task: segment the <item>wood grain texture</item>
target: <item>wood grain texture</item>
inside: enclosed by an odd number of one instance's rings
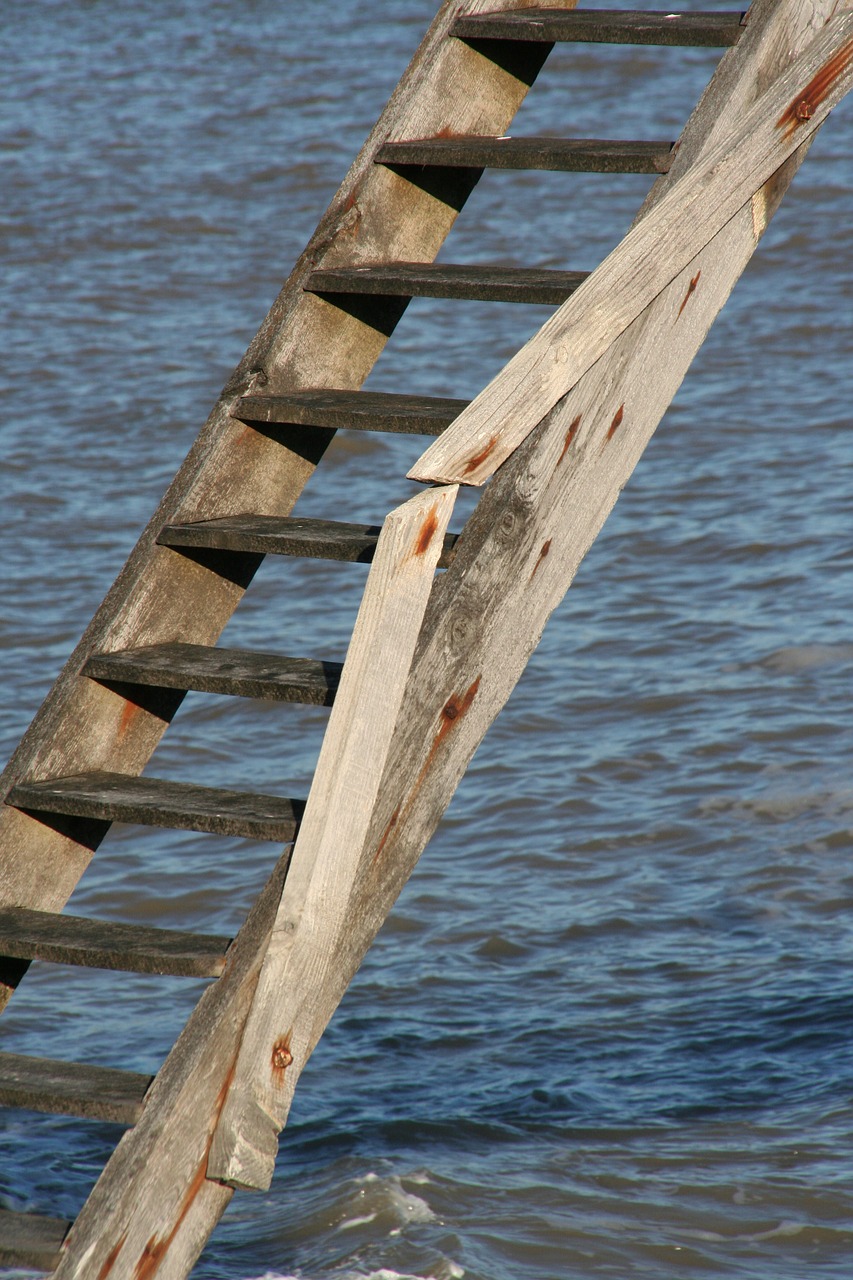
[[[350,900],[399,711],[443,539],[457,493],[456,486],[423,493],[389,514],[383,527],[346,658],[338,696],[329,721],[287,881],[241,1047],[234,1079],[219,1121],[208,1164],[208,1176],[242,1187],[267,1188],[271,1182],[280,1131],[300,1072],[326,1023],[317,1021],[318,998],[337,982],[326,961],[350,926]]]
[[[152,1080],[152,1076],[116,1069],[14,1054],[0,1052],[0,1105],[16,1108],[77,1116],[125,1125],[135,1124],[141,1113],[144,1099]]]
[[[217,977],[222,972],[231,939],[217,935],[199,934],[19,908],[0,909],[0,950],[6,955],[23,959],[132,972],[194,977]]]
[[[39,1215],[0,1210],[0,1265],[25,1267],[45,1271],[51,1271],[59,1260],[61,1244],[71,1224],[66,1220]]]
[[[728,130],[647,213],[579,289],[504,368],[408,473],[411,478],[434,483],[483,484],[605,351],[752,198],[794,152],[806,141],[853,84],[853,14],[837,15],[759,99],[743,119],[730,122]],[[657,251],[665,243],[666,255]]]
[[[269,700],[321,705],[331,705],[341,671],[341,663],[304,658],[288,657],[262,652],[181,644],[160,644],[106,654],[97,654],[88,660],[83,669],[89,678],[111,683],[139,684]]]
[[[736,44],[742,32],[742,12],[716,13],[677,13],[622,10],[586,10],[573,13],[562,12],[554,6],[533,8],[525,12],[509,12],[505,14],[487,14],[459,18],[452,31],[456,36],[468,39],[518,40],[556,42],[595,42],[642,45],[727,47]]]
[[[271,424],[292,424],[398,433],[439,435],[470,402],[463,399],[334,389],[308,389],[277,396],[245,396],[236,401],[232,414],[244,421]]]
[[[212,1228],[231,1198],[231,1189],[205,1179],[204,1173],[212,1131],[227,1088],[242,1030],[283,887],[290,851],[283,855],[232,946],[223,976],[207,989],[150,1088],[141,1117],[135,1127],[123,1136],[66,1240],[54,1280],[149,1280],[181,1280],[189,1273]]]
[[[373,556],[382,526],[287,517],[280,518],[242,515],[212,521],[166,527],[161,533],[161,540],[175,547],[223,549],[239,553],[246,551],[342,561],[370,563]],[[458,535],[446,533],[438,567],[444,567],[451,562]]]
[[[380,322],[355,316],[303,290],[311,269],[390,259],[428,261],[436,256],[468,192],[455,180],[426,191],[373,162],[376,151],[390,136],[428,136],[440,132],[505,133],[547,51],[516,51],[499,66],[463,42],[447,38],[458,13],[504,8],[508,0],[446,0],[279,296],[225,388],[177,476],[0,779],[0,799],[22,778],[43,779],[99,769],[141,773],[167,726],[169,715],[156,714],[80,674],[90,654],[168,642],[214,645],[240,599],[256,565],[247,562],[233,575],[231,565],[178,553],[156,541],[162,526],[208,520],[243,512],[286,517],[332,438],[328,429],[306,428],[291,442],[245,425],[230,415],[236,398],[252,392],[277,393],[304,387],[358,388],[372,368],[400,311]],[[0,901],[42,909],[61,910],[89,861],[103,831],[83,841],[34,820],[23,811],[0,806]],[[17,965],[4,973],[6,999],[21,970]]]
[[[99,770],[38,783],[21,782],[11,792],[6,802],[38,815],[56,814],[84,818],[150,825],[275,841],[289,841],[294,838],[303,804],[299,801],[220,788],[212,788],[148,777],[137,777]]]
[[[377,162],[403,170],[408,167],[435,166],[521,170],[545,170],[565,172],[638,173],[665,173],[670,166],[673,143],[665,141],[604,140],[543,137],[469,137],[396,141],[387,143],[377,152]]]
[[[518,268],[495,265],[436,264],[400,261],[316,271],[308,277],[305,288],[333,298],[339,295],[417,296],[467,300],[559,305],[586,281],[589,272],[530,268]]]

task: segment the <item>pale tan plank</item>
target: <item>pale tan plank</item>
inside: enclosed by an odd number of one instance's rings
[[[483,484],[629,325],[754,196],[781,166],[812,134],[853,85],[853,13],[836,16],[760,98],[744,118],[736,120],[633,229],[578,290],[504,368],[443,435],[423,454],[408,476],[427,482]]]
[[[217,1128],[207,1174],[238,1186],[266,1188],[271,1180],[280,1131],[299,1075],[324,1026],[329,990],[338,986],[338,977],[325,963],[350,925],[350,896],[362,863],[365,842],[443,540],[457,492],[456,486],[420,494],[387,516],[377,546],[293,855],[293,861],[244,1037],[234,1079]]]

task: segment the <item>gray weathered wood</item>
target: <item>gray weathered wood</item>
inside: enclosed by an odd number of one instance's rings
[[[199,548],[284,555],[352,562],[369,562],[373,557],[381,526],[288,517],[281,518],[245,515],[194,524],[168,526],[161,531],[160,537],[164,544],[175,547]],[[458,534],[446,534],[438,567],[446,567],[451,561]]]
[[[40,1215],[0,1210],[0,1266],[17,1266],[45,1271],[52,1270],[59,1260],[61,1244],[70,1226],[69,1221]]]
[[[168,642],[214,645],[242,595],[253,566],[244,565],[236,576],[216,561],[180,554],[155,540],[164,525],[203,521],[248,511],[271,517],[287,516],[331,438],[329,431],[307,428],[292,443],[246,426],[230,415],[236,398],[251,392],[274,394],[305,387],[357,388],[371,370],[390,331],[318,298],[302,288],[308,273],[318,267],[391,259],[429,261],[437,254],[468,191],[456,178],[426,191],[373,161],[377,148],[391,136],[430,136],[442,132],[505,133],[548,49],[512,51],[500,67],[463,42],[447,38],[458,13],[506,7],[505,0],[446,0],[402,79],[242,361],[229,380],[193,448],[0,780],[0,799],[22,778],[63,776],[100,769],[140,774],[160,739],[169,719],[80,674],[90,654]],[[0,805],[0,899],[40,909],[60,910],[92,856],[92,844],[39,822],[20,810]],[[4,1000],[19,973],[6,972]]]
[[[580,287],[590,273],[579,271],[559,271],[550,269],[407,262],[398,261],[314,271],[307,279],[305,288],[324,296],[348,295],[417,296],[454,299],[558,305]]]
[[[88,660],[82,671],[91,678],[116,683],[133,683],[262,699],[323,705],[330,705],[334,698],[341,667],[340,663],[304,658],[283,657],[275,654],[183,644],[162,644],[108,654],[97,654]]]
[[[201,934],[17,908],[2,908],[0,912],[0,954],[16,958],[132,972],[178,976],[217,977],[222,972],[231,939],[216,935]]]
[[[411,469],[409,477],[429,482],[483,484],[627,327],[740,211],[802,143],[806,141],[853,84],[853,14],[837,15],[760,98],[744,118],[731,124],[725,136],[672,187],[563,306],[521,350]]]
[[[673,143],[665,141],[645,141],[510,137],[477,137],[469,135],[464,137],[397,141],[386,143],[377,153],[377,162],[403,169],[414,166],[446,166],[470,168],[492,168],[518,170],[545,170],[569,172],[644,173],[666,173],[670,166]]]
[[[20,783],[10,791],[7,803],[36,814],[56,814],[83,818],[150,825],[275,841],[289,841],[294,838],[303,806],[301,801],[154,778],[94,771],[62,778]]]
[[[344,666],[338,698],[331,713],[290,870],[244,1035],[233,1081],[219,1121],[208,1164],[208,1175],[238,1186],[267,1187],[271,1179],[279,1133],[299,1072],[318,1039],[316,996],[327,985],[326,958],[337,937],[348,929],[351,891],[359,869],[389,745],[393,735],[444,534],[457,493],[456,486],[422,493],[391,513],[384,523]]]
[[[566,13],[553,6],[523,10],[519,5],[517,11],[461,17],[453,27],[453,34],[464,39],[559,42],[596,42],[643,45],[728,47],[737,43],[743,29],[741,12],[670,13],[666,11],[650,12],[623,10],[592,10]]]
[[[224,975],[207,989],[150,1088],[139,1123],[122,1138],[70,1232],[53,1280],[154,1280],[185,1278],[232,1194],[229,1188],[204,1178],[212,1131],[228,1086],[244,1024],[287,871],[289,852],[283,855],[232,946]]]
[[[243,421],[273,424],[291,424],[397,433],[439,435],[470,402],[460,399],[371,392],[324,389],[310,389],[274,396],[257,395],[242,397],[236,401],[232,414]]]
[[[314,970],[302,980],[312,992],[312,1035],[315,1042],[442,814],[479,741],[512,690],[550,614],[611,507],[726,293],[753,249],[760,229],[751,208],[701,253],[702,269],[711,287],[689,291],[690,278],[674,282],[522,446],[494,478],[460,539],[455,563],[435,582],[357,875],[348,900],[346,928],[327,936],[321,977]],[[815,14],[794,0],[758,0],[755,25],[740,45],[681,141],[687,157],[709,142],[718,115],[728,129],[766,76],[775,72],[808,36]],[[287,1100],[279,1093],[272,1108],[265,1092],[263,1113],[246,1106],[241,1148],[230,1171],[238,1178],[260,1182],[271,1161],[271,1116],[280,1124]],[[281,1018],[296,998],[289,983],[274,1011]],[[284,1069],[291,1078],[306,1051],[302,1044]]]
[[[153,1077],[138,1073],[77,1063],[26,1056],[2,1052],[0,1056],[0,1106],[72,1115],[127,1125],[135,1124],[141,1113],[144,1099]]]

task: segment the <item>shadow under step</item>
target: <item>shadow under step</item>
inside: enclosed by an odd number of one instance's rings
[[[294,839],[305,803],[284,798],[108,772],[94,771],[45,781],[21,782],[10,791],[6,803],[37,815],[51,814],[157,826],[262,840],[289,842]]]
[[[101,682],[124,684],[139,684],[269,700],[328,706],[332,704],[342,669],[341,663],[224,648],[174,643],[148,646],[92,656],[83,667],[83,674]]]
[[[394,262],[315,271],[309,275],[304,286],[306,291],[322,295],[371,295],[438,298],[551,305],[560,305],[579,288],[590,273],[547,269],[407,262]]]
[[[20,1267],[46,1272],[54,1271],[60,1260],[60,1247],[72,1224],[69,1220],[60,1219],[34,1214],[0,1210],[0,1265]]]
[[[216,978],[222,973],[231,938],[107,921],[17,907],[0,909],[0,953],[9,957],[120,971],[175,976]]]
[[[165,526],[157,537],[158,543],[175,548],[197,548],[282,555],[350,562],[371,562],[380,532],[380,526],[341,522],[244,514],[195,523]],[[451,563],[459,534],[450,533],[445,536],[439,567],[446,568]]]
[[[396,168],[423,166],[578,172],[660,174],[667,172],[672,162],[674,144],[670,142],[583,139],[491,137],[461,135],[456,137],[395,141],[384,144],[377,153],[374,161]]]
[[[271,423],[435,436],[440,435],[468,405],[468,400],[448,398],[332,389],[311,389],[276,395],[250,395],[237,399],[230,416],[249,423]]]
[[[141,1113],[145,1095],[153,1080],[152,1076],[115,1069],[0,1052],[0,1106],[77,1116],[130,1126],[136,1123]]]
[[[663,11],[603,10],[568,11],[545,7],[531,9],[507,10],[497,13],[458,17],[451,29],[451,36],[467,40],[504,40],[526,42],[578,42],[635,45],[729,47],[736,44],[744,28],[744,11],[679,13]]]

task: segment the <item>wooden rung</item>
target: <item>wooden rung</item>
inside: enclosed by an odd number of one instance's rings
[[[315,271],[308,276],[304,289],[319,294],[360,294],[413,297],[417,296],[503,302],[560,305],[583,283],[589,273],[576,271],[560,271],[548,269],[404,262],[388,263]]]
[[[467,407],[469,400],[334,389],[311,389],[278,395],[251,395],[240,398],[232,410],[232,416],[246,422],[306,425],[323,427],[438,436]]]
[[[197,548],[282,555],[353,562],[371,562],[381,526],[307,519],[257,516],[246,514],[190,524],[165,526],[156,540],[161,544],[177,548]],[[446,567],[451,563],[458,534],[446,534],[439,567]]]
[[[0,1210],[0,1265],[29,1268],[46,1272],[55,1270],[60,1258],[60,1247],[71,1226],[70,1221],[40,1215]]]
[[[13,907],[0,909],[0,954],[10,957],[121,971],[177,976],[218,977],[223,970],[230,939],[222,936],[198,934]]]
[[[388,142],[377,151],[376,162],[399,168],[430,166],[615,173],[637,173],[660,174],[668,171],[672,159],[673,143],[664,141],[591,140],[584,139],[489,137],[469,135],[449,138],[434,138]]]
[[[543,7],[466,16],[457,19],[451,30],[452,35],[465,40],[506,40],[526,42],[578,42],[638,45],[726,47],[736,44],[743,30],[744,11],[679,13],[663,11],[599,10],[572,11]]]
[[[10,791],[6,804],[38,814],[46,813],[191,830],[263,840],[288,842],[294,839],[303,804],[289,799],[107,772],[91,772],[43,781],[20,783]]]
[[[78,1116],[129,1125],[135,1124],[141,1113],[144,1097],[154,1077],[133,1072],[0,1052],[0,1105],[17,1108]]]
[[[271,700],[331,706],[340,676],[341,664],[312,659],[286,657],[265,653],[176,643],[149,646],[93,656],[84,665],[83,674],[99,681],[141,684]]]

